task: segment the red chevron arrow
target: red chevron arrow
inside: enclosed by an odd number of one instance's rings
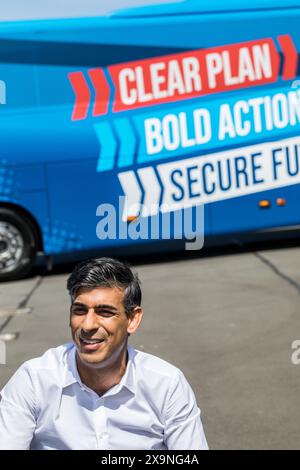
[[[75,96],[75,100],[71,120],[81,120],[87,118],[89,108],[91,100],[91,91],[87,80],[81,71],[68,73],[68,77],[72,86]],[[95,98],[92,115],[95,116],[106,114],[108,110],[110,88],[106,79],[103,69],[100,68],[88,69],[88,74],[95,92]]]
[[[80,71],[72,72],[67,75],[73,88],[75,95],[75,101],[74,105],[71,120],[77,120],[86,119],[91,98],[91,93],[87,82],[83,74],[84,73]]]
[[[94,88],[95,92],[95,98],[92,115],[97,116],[102,115],[107,113],[108,109],[110,90],[110,88],[107,82],[103,69],[100,68],[88,69],[88,74],[90,78]]]
[[[298,59],[298,55],[297,50],[290,35],[281,35],[277,37],[277,38],[283,54],[284,60],[282,75],[282,80],[289,80],[295,78],[297,73]]]

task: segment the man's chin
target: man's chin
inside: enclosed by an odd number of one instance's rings
[[[78,357],[80,361],[84,364],[88,366],[98,366],[105,361],[105,356],[96,352],[88,352],[90,353],[83,352],[77,349]]]

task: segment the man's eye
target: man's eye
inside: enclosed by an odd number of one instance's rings
[[[83,315],[87,313],[87,310],[85,308],[76,306],[74,307],[72,307],[71,312],[72,310],[72,314],[81,315]]]
[[[95,309],[96,314],[101,316],[108,317],[113,316],[114,313],[110,311],[106,310],[102,310],[98,309],[100,310]]]

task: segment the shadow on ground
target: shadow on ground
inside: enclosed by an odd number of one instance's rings
[[[76,260],[74,260],[59,258],[55,260],[51,269],[48,271],[42,259],[27,277],[30,278],[37,276],[54,276],[58,274],[66,274],[72,271],[78,262],[92,257],[107,256],[114,257],[126,261],[135,266],[162,263],[169,263],[188,260],[214,257],[239,255],[242,253],[249,253],[272,250],[283,249],[287,249],[300,246],[300,232],[296,235],[291,235],[285,238],[272,240],[262,240],[253,242],[249,241],[232,240],[228,243],[208,246],[204,246],[201,250],[193,251],[186,251],[181,247],[176,249],[169,244],[164,247],[159,247],[157,252],[155,251],[145,254],[138,254],[130,253],[126,255],[113,249],[109,252],[101,253],[97,252],[84,253],[76,256]]]

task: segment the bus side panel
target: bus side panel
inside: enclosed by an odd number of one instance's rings
[[[272,135],[262,132],[244,137],[233,137],[222,143],[217,139],[199,148],[182,147],[166,156],[161,151],[155,156],[148,154],[143,157],[139,154],[141,137],[137,138],[138,124],[143,130],[144,116],[160,117],[175,112],[187,113],[188,107],[206,107],[211,113],[217,102],[246,99],[256,94],[287,91],[292,88],[292,82],[282,79],[282,68],[277,82],[233,91],[227,90],[191,99],[180,100],[153,106],[152,104],[128,111],[116,112],[113,108],[114,92],[110,94],[107,114],[94,116],[97,94],[92,80],[99,80],[90,74],[104,69],[109,86],[112,91],[112,80],[106,68],[113,64],[124,64],[128,62],[214,47],[225,47],[243,42],[271,38],[278,49],[278,36],[290,34],[299,54],[299,13],[287,10],[277,11],[213,14],[149,18],[133,20],[112,20],[89,31],[79,28],[65,34],[63,29],[36,35],[35,57],[20,55],[20,62],[31,62],[23,66],[31,75],[36,109],[20,109],[18,118],[13,114],[7,117],[10,131],[3,137],[2,148],[8,158],[21,164],[42,162],[46,165],[50,215],[52,227],[46,252],[51,253],[101,247],[105,243],[110,245],[139,243],[139,241],[112,238],[104,242],[96,237],[97,218],[96,211],[99,204],[106,203],[118,209],[118,197],[133,191],[131,186],[121,187],[120,178],[127,172],[136,182],[140,169],[152,174],[163,195],[182,194],[182,207],[184,201],[195,205],[195,194],[199,194],[201,199],[205,192],[204,184],[195,169],[206,159],[215,160],[218,152],[222,154],[235,149],[243,153],[251,144],[258,148],[262,144],[299,135],[296,126],[288,131],[277,129]],[[296,222],[295,207],[298,196],[298,185],[287,187],[281,182],[282,189],[263,190],[257,185],[251,193],[240,189],[238,198],[221,192],[217,199],[215,189],[205,194],[205,235],[258,229]],[[84,92],[86,103],[84,116],[74,120],[74,93],[70,81],[70,75],[75,73],[80,83],[80,93]],[[259,199],[272,198],[270,210],[261,211],[258,207]],[[174,184],[174,174],[167,173],[166,164],[171,163],[177,169],[176,178],[180,177],[180,184]],[[274,206],[278,197],[287,199],[287,206]],[[125,120],[127,128],[137,126],[129,132],[122,130]],[[185,166],[190,158],[196,159],[187,170]],[[154,190],[147,181],[148,196]],[[208,188],[217,177],[211,174]],[[163,182],[157,174],[170,177]],[[125,153],[130,146],[131,156]],[[8,54],[6,60],[13,56]]]
[[[12,194],[0,196],[0,207],[2,203],[9,203],[14,205],[18,212],[18,208],[25,209],[33,218],[36,222],[41,232],[42,238],[42,244],[46,254],[51,246],[52,245],[50,220],[48,216],[48,200],[46,191],[36,191],[22,192],[15,195]]]
[[[300,185],[285,187],[270,191],[257,193],[252,195],[239,198],[235,198],[227,201],[222,201],[212,204],[212,219],[213,233],[216,235],[244,232],[253,232],[274,227],[279,227],[299,225],[300,219],[300,211],[299,207],[300,195]],[[271,205],[263,206],[265,201]]]

